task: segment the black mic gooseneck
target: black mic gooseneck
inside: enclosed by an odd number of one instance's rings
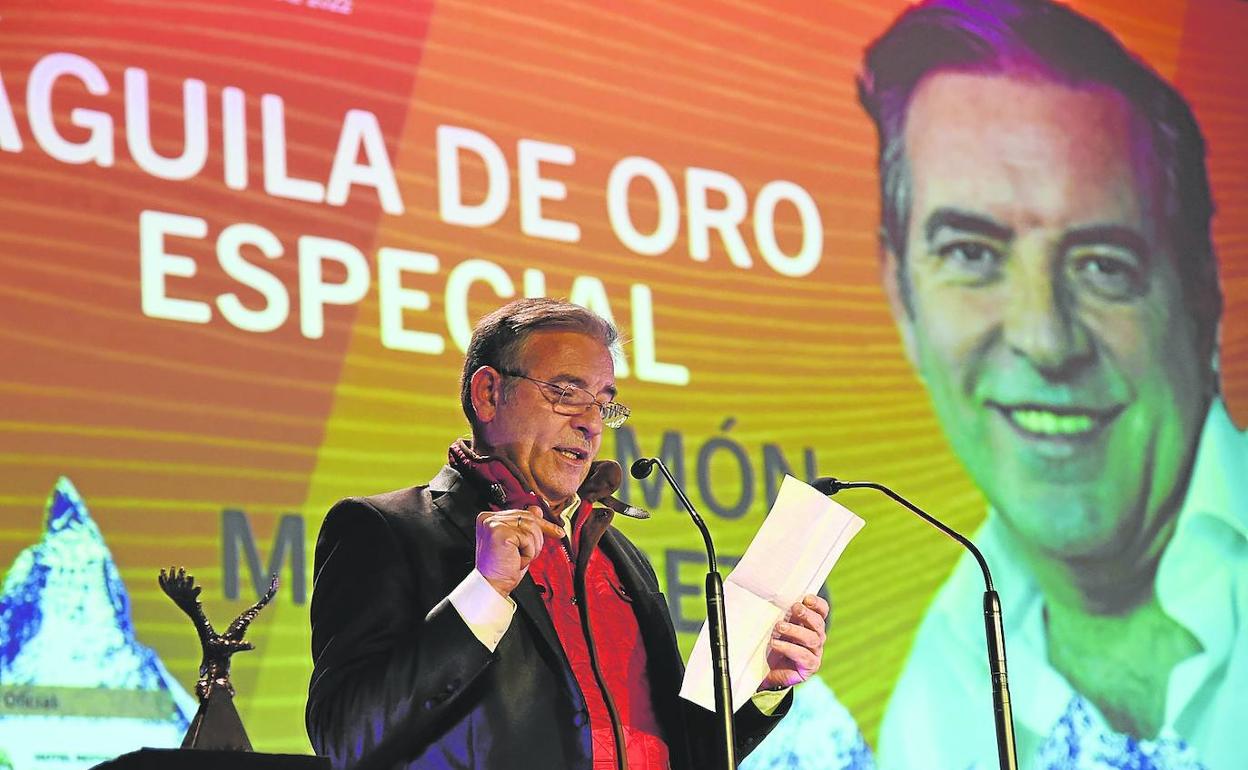
[[[985,587],[983,603],[986,641],[994,707],[994,718],[1000,770],[1017,770],[1016,748],[1008,681],[1004,634],[1000,599],[994,588],[989,568],[981,552],[971,541],[886,486],[873,482],[844,482],[831,477],[822,477],[813,482],[812,486],[821,493],[831,496],[844,489],[869,488],[883,493],[959,543],[973,555],[982,571]]]
[[[708,571],[705,581],[705,590],[713,675],[715,711],[721,727],[721,768],[736,770],[737,766],[732,701],[732,692],[729,666],[724,593],[722,577],[718,571],[713,541],[705,523],[661,460],[657,458],[640,458],[631,465],[630,474],[638,480],[647,478],[657,466],[702,535],[708,559]]]

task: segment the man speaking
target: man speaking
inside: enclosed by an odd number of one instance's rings
[[[552,768],[653,770],[706,768],[716,764],[718,732],[713,714],[678,698],[683,668],[664,596],[644,555],[610,524],[622,470],[613,462],[595,462],[604,428],[621,426],[630,411],[617,400],[611,347],[618,342],[612,325],[580,307],[551,299],[516,300],[482,319],[471,338],[461,379],[461,402],[474,438],[451,445],[448,463],[428,485],[337,503],[324,520],[316,550],[311,619],[314,668],[306,711],[311,744],[338,768]],[[788,689],[820,668],[828,605],[808,595],[774,628],[767,678],[735,717],[739,756],[751,751],[789,707]]]
[[[1200,129],[1183,97],[1097,24],[1062,5],[1041,0],[933,0],[907,10],[867,52],[860,95],[879,132],[884,282],[903,341],[950,443],[992,507],[977,541],[990,563],[1004,604],[1020,768],[1243,768],[1243,726],[1248,718],[1248,635],[1243,628],[1248,592],[1248,446],[1218,397],[1217,334],[1222,302],[1209,226],[1213,211]],[[880,761],[887,768],[995,766],[978,598],[983,587],[976,568],[964,558],[936,597],[923,622],[880,729]]]

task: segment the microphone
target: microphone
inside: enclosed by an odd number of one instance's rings
[[[647,478],[650,476],[657,461],[656,459],[646,458],[640,458],[633,463],[630,467],[630,475],[634,478],[640,480]]]
[[[983,573],[987,590],[993,590],[991,576],[986,562],[976,546],[963,536],[886,486],[872,482],[848,482],[839,480],[833,477],[820,477],[810,484],[817,490],[826,496],[832,496],[845,489],[862,488],[869,488],[883,493],[911,511],[968,549],[976,559]]]
[[[1017,770],[1016,748],[1008,681],[1003,624],[999,597],[994,589],[989,568],[981,552],[971,541],[886,486],[873,482],[845,482],[832,477],[820,477],[810,484],[820,493],[831,496],[845,489],[868,488],[883,493],[962,545],[977,561],[983,575],[985,589],[983,602],[986,640],[994,706],[994,716],[1000,768],[1004,770]]]
[[[708,560],[708,570],[705,581],[706,604],[714,684],[715,710],[721,729],[722,744],[720,757],[726,770],[735,770],[737,766],[726,625],[726,610],[722,577],[718,571],[713,541],[705,523],[660,458],[640,458],[630,465],[630,474],[637,480],[648,478],[657,467],[699,530],[703,538]]]
[[[710,533],[705,523],[665,465],[659,458],[639,458],[630,467],[630,475],[639,480],[647,478],[652,474],[654,467],[658,468],[701,533],[708,556],[709,572],[718,572],[714,546]]]
[[[811,482],[811,486],[821,493],[827,496],[831,496],[845,488],[840,480],[830,477],[821,477]],[[637,472],[634,470],[634,477]]]

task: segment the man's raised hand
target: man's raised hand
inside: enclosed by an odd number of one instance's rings
[[[502,596],[508,596],[524,576],[530,563],[541,551],[545,537],[564,538],[565,532],[563,528],[544,519],[539,507],[531,506],[527,509],[511,509],[494,512],[486,511],[479,514],[476,521],[476,569]]]

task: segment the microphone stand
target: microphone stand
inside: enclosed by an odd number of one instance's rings
[[[824,476],[811,484],[819,491],[830,496],[844,489],[867,488],[881,492],[908,509],[965,547],[975,558],[983,574],[985,589],[983,600],[986,640],[994,709],[994,718],[1000,770],[1017,770],[1016,749],[1008,682],[1004,632],[999,596],[994,589],[989,568],[982,554],[976,546],[963,536],[886,486],[873,482],[846,482]]]
[[[640,480],[649,476],[656,465],[703,536],[708,561],[708,570],[705,580],[705,592],[713,674],[715,711],[721,728],[723,769],[736,770],[737,765],[733,719],[732,694],[729,665],[724,593],[722,578],[718,570],[713,542],[705,523],[661,460],[657,458],[642,458],[633,463],[630,472],[633,477]]]

